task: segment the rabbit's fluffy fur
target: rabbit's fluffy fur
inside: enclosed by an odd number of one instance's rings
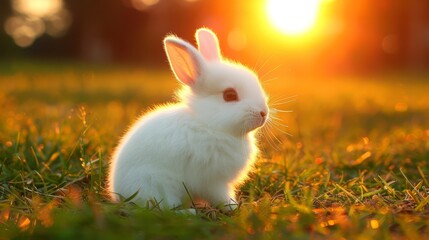
[[[174,208],[185,204],[191,196],[193,200],[202,200],[215,206],[235,204],[235,189],[246,177],[253,164],[258,151],[254,136],[255,130],[264,124],[268,116],[268,108],[266,102],[266,96],[255,74],[243,66],[222,60],[216,34],[205,28],[197,30],[196,35],[199,50],[188,43],[174,36],[167,36],[163,42],[173,72],[183,86],[178,95],[178,103],[160,106],[141,117],[128,131],[114,152],[110,169],[109,188],[113,200],[118,201],[120,195],[126,198],[139,191],[133,201],[144,206],[149,200],[156,200],[163,208]],[[232,100],[225,96],[227,89],[232,89]]]

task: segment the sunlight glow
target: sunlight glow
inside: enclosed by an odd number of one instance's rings
[[[319,8],[320,0],[268,0],[266,7],[267,13],[273,25],[277,28],[282,32],[288,35],[299,35],[304,33],[310,30],[315,24]]]
[[[52,15],[60,11],[63,7],[63,0],[15,0],[11,2],[14,10],[22,14],[38,18],[40,18]]]

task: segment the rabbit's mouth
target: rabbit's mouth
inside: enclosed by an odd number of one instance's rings
[[[268,118],[268,113],[264,111],[261,111],[260,114],[260,126],[258,127],[262,127],[264,125]]]
[[[262,127],[266,122],[267,120],[267,115],[259,117],[258,124],[258,126],[256,128]]]
[[[253,113],[250,120],[250,124],[248,124],[248,131],[251,131],[261,127],[266,123],[268,118],[268,114],[264,112],[260,111],[262,112],[257,113]]]

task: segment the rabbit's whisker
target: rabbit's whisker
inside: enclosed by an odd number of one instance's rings
[[[270,126],[284,134],[289,135],[287,136],[292,136],[292,134],[291,134],[285,130],[283,129],[278,125],[277,126],[275,122],[271,122],[270,125]]]
[[[258,64],[259,66],[258,62],[255,67],[256,71],[256,72],[260,72],[270,60],[271,60],[272,56],[268,56],[270,57],[266,58],[266,60],[262,62],[262,63],[259,67]]]
[[[271,123],[268,123],[268,128],[266,129],[268,134],[269,134],[268,137],[269,135],[272,140],[273,146],[273,148],[274,146],[276,150],[280,150],[280,147],[277,146],[283,142],[274,134],[274,133],[271,129]]]
[[[274,106],[283,105],[289,103],[297,101],[295,99],[291,99],[293,100],[289,100],[284,102],[274,102],[269,104],[270,106]]]
[[[276,121],[272,120],[271,122],[272,124],[287,128],[289,128],[289,126],[285,124],[281,123],[278,121]]]
[[[271,134],[267,129],[269,128],[265,127],[263,129],[264,133],[264,137],[266,138],[269,145],[270,146],[275,150],[277,151],[281,149],[278,149],[277,145],[273,139],[273,138]]]
[[[274,114],[278,112],[281,113],[290,113],[294,111],[292,110],[284,110],[276,108],[271,108],[271,110],[272,110]]]
[[[278,77],[275,77],[265,80],[260,81],[264,84],[265,84],[269,83],[278,79]]]
[[[278,69],[283,65],[280,64],[270,70],[266,72],[258,78],[262,79],[266,76]]]
[[[272,104],[273,103],[276,103],[281,102],[285,100],[291,100],[291,99],[295,100],[295,98],[299,95],[294,95],[292,96],[280,98],[273,100]]]
[[[275,116],[274,116],[269,117],[273,120],[281,121],[285,121],[284,120],[280,118]]]

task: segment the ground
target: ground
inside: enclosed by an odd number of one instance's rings
[[[136,206],[128,198],[119,204],[112,204],[106,198],[106,173],[110,154],[129,124],[154,104],[172,100],[172,92],[179,86],[167,70],[152,70],[118,67],[112,68],[57,64],[21,63],[0,68],[0,239],[22,238],[67,239],[85,238],[124,239],[147,238],[164,239],[217,238],[228,239],[369,239],[377,238],[416,239],[429,237],[429,165],[429,114],[428,75],[394,73],[354,77],[293,76],[280,70],[269,72],[262,80],[274,109],[293,111],[272,114],[276,121],[271,128],[261,131],[261,155],[249,179],[239,190],[240,208],[230,213],[223,213],[213,208],[199,209],[197,216],[191,216]]]

